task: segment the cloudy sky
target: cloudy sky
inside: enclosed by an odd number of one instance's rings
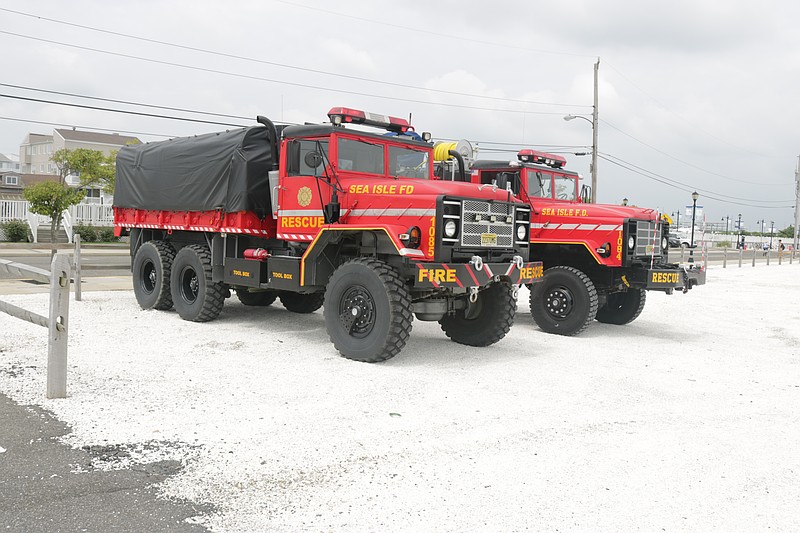
[[[218,130],[251,123],[256,114],[295,123],[324,121],[331,106],[348,106],[411,119],[416,128],[443,140],[467,139],[479,147],[480,159],[508,159],[522,146],[566,154],[569,168],[579,171],[589,184],[589,157],[571,154],[591,151],[591,121],[561,119],[569,113],[592,117],[594,65],[599,57],[598,201],[617,204],[626,196],[632,204],[683,213],[695,189],[709,223],[724,224],[724,217],[739,218],[748,230],[757,230],[760,219],[781,229],[794,222],[795,171],[800,153],[798,93],[800,78],[800,5],[789,1],[761,2],[692,0],[661,3],[624,1],[492,2],[441,0],[432,3],[347,0],[314,3],[310,0],[188,1],[117,3],[0,0],[0,46],[5,50],[0,102],[0,153],[16,153],[26,132],[51,133],[53,128],[66,126],[133,134],[146,141]],[[79,107],[75,105],[124,110],[127,114]]]

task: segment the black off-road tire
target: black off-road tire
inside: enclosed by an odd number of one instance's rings
[[[224,283],[214,283],[211,279],[211,254],[206,246],[198,245],[189,245],[177,252],[173,263],[170,288],[175,309],[184,320],[199,322],[205,322],[215,319],[222,310],[227,290]]]
[[[511,329],[516,311],[516,300],[513,293],[513,287],[507,283],[494,283],[478,293],[477,301],[466,308],[457,310],[454,315],[447,315],[439,320],[440,327],[450,339],[460,344],[478,347],[483,347],[491,345],[502,339]]]
[[[277,292],[268,290],[264,291],[250,291],[249,289],[241,288],[237,288],[236,293],[237,297],[242,304],[248,306],[257,306],[266,307],[271,305],[277,299]]]
[[[574,337],[584,331],[595,318],[598,308],[598,296],[594,284],[586,274],[576,268],[567,266],[555,266],[546,270],[542,281],[534,284],[530,293],[530,310],[536,324],[545,332]]]
[[[289,292],[284,292],[279,295],[281,302],[286,309],[292,312],[303,314],[312,313],[317,310],[324,304],[324,292],[317,293],[305,294]]]
[[[142,309],[169,310],[174,306],[170,290],[170,275],[175,256],[175,251],[171,244],[164,241],[149,241],[142,244],[137,250],[133,260],[132,269],[133,288],[136,299]]]
[[[598,310],[596,317],[598,322],[617,325],[624,325],[629,323],[636,319],[641,314],[646,302],[646,291],[642,289],[637,289],[631,288],[624,292],[611,293],[607,295],[605,305]]]
[[[391,266],[375,258],[358,258],[339,266],[330,278],[324,297],[324,317],[329,336],[336,349],[345,357],[356,361],[373,363],[388,360],[401,351],[410,336],[413,319],[411,299],[405,283]]]

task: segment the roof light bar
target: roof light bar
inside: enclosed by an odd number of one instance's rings
[[[560,156],[534,150],[530,149],[523,149],[518,152],[517,156],[520,162],[543,164],[555,168],[562,168],[566,163],[566,159]]]
[[[409,130],[413,131],[413,127],[405,119],[361,111],[349,108],[341,107],[334,107],[327,113],[332,124],[339,125],[346,123],[361,124],[377,127],[391,131],[400,133],[404,133]]]

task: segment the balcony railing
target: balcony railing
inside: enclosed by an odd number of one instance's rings
[[[71,243],[72,241],[74,227],[80,225],[91,225],[97,227],[113,227],[113,210],[111,205],[94,203],[94,198],[71,207],[64,213],[65,222],[63,226]],[[29,211],[28,202],[23,200],[0,200],[0,223],[12,220],[20,220],[28,223],[35,242],[37,241],[38,226],[49,225],[51,221],[50,217],[35,214]]]

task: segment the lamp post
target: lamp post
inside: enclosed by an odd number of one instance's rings
[[[623,206],[627,206],[628,204],[628,200],[627,198],[623,198],[622,203]]]
[[[679,210],[672,214],[675,216],[676,216],[676,229],[679,230],[680,228],[680,210]]]
[[[771,230],[770,237],[769,248],[771,251],[772,247],[772,242],[774,231],[774,221],[771,221]]]
[[[597,173],[597,108],[595,104],[592,120],[584,116],[571,114],[563,117],[566,122],[578,118],[585,120],[592,125],[592,131],[593,135],[592,140],[592,146],[590,170],[591,174],[591,184],[592,188],[591,193],[591,203],[596,203]]]
[[[742,215],[738,213],[738,220],[737,227],[738,231],[737,238],[737,248],[741,247],[740,246],[741,238],[741,232],[742,234],[741,227],[741,219]]]
[[[690,241],[690,250],[688,262],[692,263],[694,262],[693,255],[693,251],[695,247],[694,236],[695,221],[696,207],[696,203],[699,197],[699,192],[698,194],[695,190],[691,195],[693,201],[692,212],[691,238]]]
[[[729,232],[729,216],[727,216],[725,217],[726,223],[725,230],[726,236]]]

